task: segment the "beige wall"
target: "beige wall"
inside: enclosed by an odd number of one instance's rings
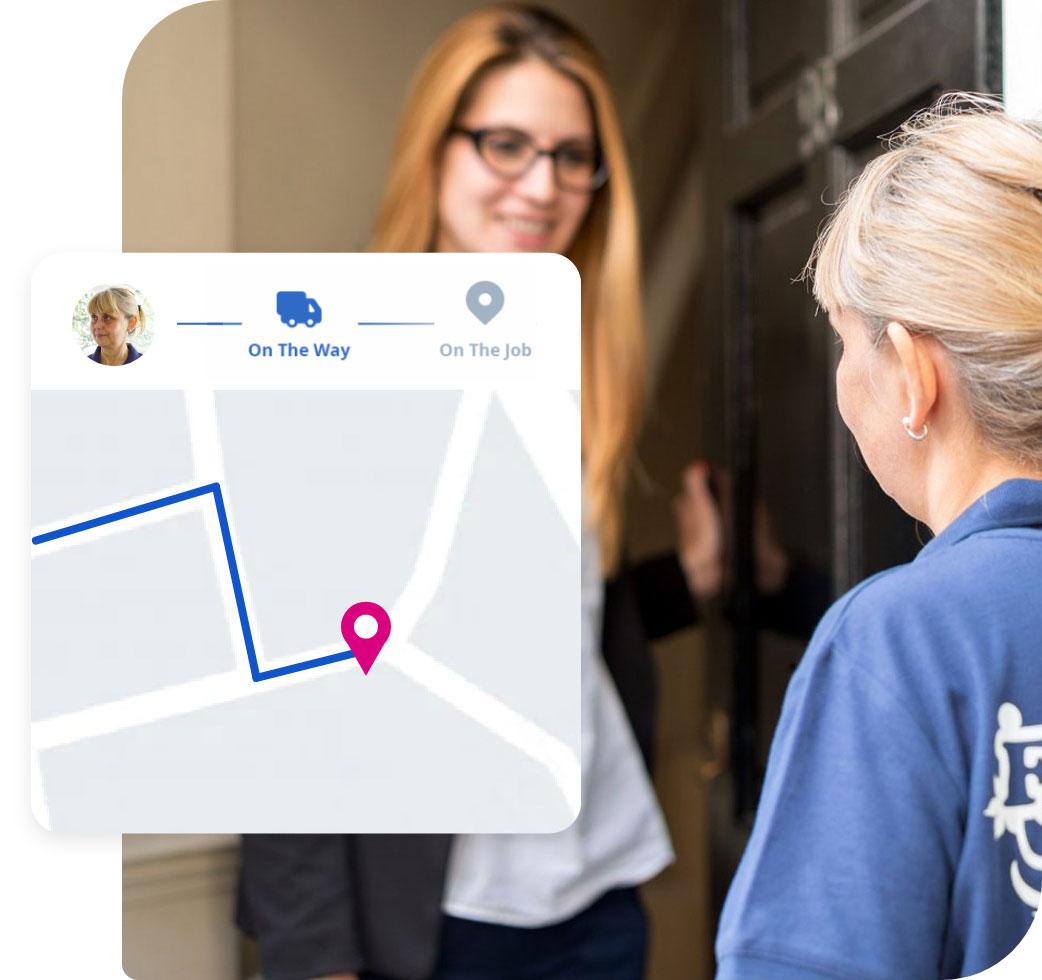
[[[124,247],[128,250],[336,251],[362,249],[368,239],[389,156],[396,118],[412,71],[436,35],[459,15],[480,5],[469,0],[223,0],[189,8],[164,21],[142,43],[128,72],[124,95]],[[585,28],[603,53],[619,100],[643,222],[653,397],[630,508],[629,549],[637,555],[671,544],[671,498],[680,468],[702,445],[698,408],[702,369],[694,360],[693,325],[701,235],[694,51],[696,26],[690,0],[559,0],[547,3]],[[711,939],[704,764],[710,754],[705,713],[705,666],[700,634],[690,630],[658,646],[662,711],[657,781],[679,860],[644,891],[654,920],[650,976],[657,980],[698,980],[709,975]]]
[[[235,182],[233,150],[233,68],[230,6],[224,2],[201,3],[180,11],[160,23],[140,44],[125,75],[123,98],[124,130],[123,159],[123,243],[127,251],[222,251],[234,249],[233,192]]]
[[[230,925],[234,909],[238,874],[237,838],[213,835],[125,835],[123,841],[123,965],[125,973],[136,980],[232,980],[240,974],[240,941]]]

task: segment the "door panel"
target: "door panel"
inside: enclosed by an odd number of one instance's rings
[[[737,13],[748,45],[739,45],[736,54],[740,54],[743,48],[747,51],[747,60],[745,105],[753,111],[795,87],[802,72],[818,55],[825,45],[826,20],[824,16],[825,0],[806,0],[793,3],[743,3]]]
[[[908,6],[908,0],[858,0],[853,5],[853,16],[856,28],[860,32],[865,32]]]

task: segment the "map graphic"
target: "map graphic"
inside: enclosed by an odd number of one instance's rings
[[[32,391],[31,602],[31,767],[33,812],[46,827],[65,832],[552,832],[570,825],[580,807],[579,706],[581,486],[579,393],[557,384],[480,384],[470,375],[457,387],[419,387],[414,366],[410,387],[157,387],[116,372],[122,386],[37,385]],[[391,619],[390,637],[366,676],[340,633],[345,610],[360,602],[378,603]],[[326,316],[315,332],[336,328],[336,289],[320,282]],[[354,340],[351,357],[365,356],[364,341]]]

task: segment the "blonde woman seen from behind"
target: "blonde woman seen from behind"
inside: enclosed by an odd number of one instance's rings
[[[923,980],[970,975],[994,965],[1022,939],[1039,907],[1042,890],[1042,655],[1042,159],[1042,124],[1013,120],[992,100],[956,94],[907,122],[847,193],[819,240],[809,269],[816,296],[844,347],[835,378],[839,411],[882,489],[937,535],[910,564],[876,575],[840,599],[821,622],[785,698],[754,831],[727,900],[717,940],[720,979],[765,980],[881,976]]]

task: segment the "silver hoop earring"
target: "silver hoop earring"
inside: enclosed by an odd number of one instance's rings
[[[929,431],[927,423],[924,421],[921,432],[914,432],[911,427],[911,417],[906,415],[901,421],[907,435],[916,441],[922,441],[927,438]]]

